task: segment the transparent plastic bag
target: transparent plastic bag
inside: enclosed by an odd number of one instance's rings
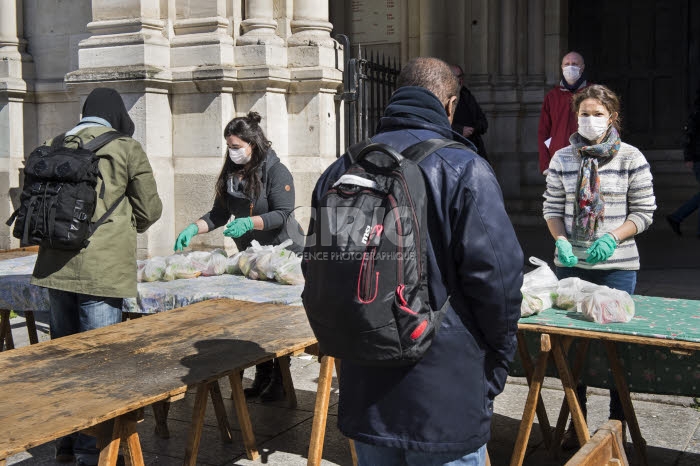
[[[205,251],[193,251],[186,254],[187,258],[194,267],[199,271],[203,273],[206,269],[210,258],[212,253]]]
[[[277,264],[275,271],[275,279],[280,283],[290,285],[302,285],[305,283],[301,268],[301,257],[295,256],[297,255],[293,253],[287,257],[284,262]]]
[[[142,276],[144,282],[150,282],[157,281],[162,279],[167,265],[164,257],[155,257],[150,259],[149,259],[144,267],[143,274],[143,278]]]
[[[554,302],[554,307],[571,311],[576,310],[580,311],[581,304],[584,298],[594,292],[599,286],[593,283],[581,279],[577,277],[569,277],[559,281]]]
[[[143,282],[144,272],[145,267],[148,261],[144,260],[137,260],[137,282]]]
[[[256,264],[259,259],[272,251],[273,247],[271,246],[262,246],[255,240],[253,240],[250,247],[243,251],[239,259],[239,266],[242,273],[249,279],[260,279],[260,275],[256,267]]]
[[[243,253],[239,252],[226,259],[227,261],[226,274],[240,274],[242,273],[239,265],[239,261],[240,257]]]
[[[634,317],[635,311],[635,307],[634,302],[629,294],[625,291],[614,289],[604,286],[599,286],[595,291],[585,297],[581,303],[581,311],[584,317],[597,323],[603,324],[617,322],[623,323],[628,322]]]
[[[207,261],[205,268],[201,272],[203,276],[216,276],[221,275],[225,273],[228,266],[228,260],[227,256],[219,253],[211,253]]]
[[[538,267],[534,270],[524,275],[521,290],[523,297],[521,305],[521,317],[537,314],[543,310],[552,307],[558,284],[558,280],[556,276],[545,261],[535,257],[530,257],[529,262]]]

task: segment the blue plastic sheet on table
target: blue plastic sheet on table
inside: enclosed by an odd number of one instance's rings
[[[165,282],[138,283],[138,297],[124,300],[123,311],[133,313],[155,313],[210,299],[227,298],[255,302],[275,303],[291,305],[301,305],[301,293],[304,285],[283,285],[273,281],[258,281],[235,275],[222,275],[211,277],[203,277]],[[0,309],[9,309],[17,311],[49,311],[48,290],[30,284],[31,276],[37,256],[34,255],[0,261]]]

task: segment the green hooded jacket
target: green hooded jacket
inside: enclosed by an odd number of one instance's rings
[[[98,220],[121,195],[125,196],[111,215],[94,232],[87,247],[77,251],[69,251],[40,247],[31,283],[38,286],[100,297],[114,297],[118,298],[133,297],[137,296],[136,273],[136,234],[144,232],[161,217],[162,208],[151,166],[146,155],[139,142],[126,135],[110,142],[97,151],[102,180],[98,180],[97,193],[101,189],[100,185],[104,182],[105,190],[103,199],[98,198],[92,222]],[[111,129],[103,126],[94,126],[80,130],[77,134],[85,143]]]

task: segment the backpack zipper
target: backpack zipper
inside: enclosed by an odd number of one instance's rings
[[[372,240],[377,236],[381,236],[383,229],[383,225],[377,223],[373,228],[367,241],[368,244],[364,251],[358,279],[357,296],[358,300],[364,304],[368,304],[372,302],[376,299],[378,292],[378,288],[379,272],[375,272],[375,260],[378,244],[373,246],[371,244]],[[370,297],[372,290],[372,279],[374,276],[374,294]]]
[[[406,180],[400,172],[396,172],[398,177],[400,178],[404,187],[405,191],[411,206],[411,212],[413,217],[414,223],[414,227],[413,229],[417,238],[417,258],[418,280],[420,281],[422,276],[421,251],[420,224],[419,226],[417,218],[415,211],[415,206],[409,191]]]
[[[402,238],[403,232],[399,214],[397,211],[398,206],[396,200],[392,195],[388,195],[387,197],[392,207],[392,211],[394,214],[397,232],[397,243],[398,250],[397,259],[398,263],[397,272],[397,283],[402,285],[403,281],[403,247]],[[420,261],[419,263],[419,273],[420,271]]]

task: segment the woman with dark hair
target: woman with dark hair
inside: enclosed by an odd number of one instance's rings
[[[650,227],[656,206],[650,167],[643,154],[636,148],[620,140],[620,105],[618,97],[606,86],[592,85],[576,93],[571,104],[578,119],[578,131],[570,136],[570,145],[556,152],[546,172],[546,188],[543,214],[556,246],[554,261],[558,278],[576,277],[599,285],[634,293],[640,262],[635,236]],[[621,403],[616,390],[611,390],[610,418],[625,421]],[[573,448],[579,445],[571,424],[561,444],[565,448]],[[577,386],[578,398],[585,416],[586,410],[586,385]]]
[[[244,117],[236,117],[225,126],[224,135],[227,145],[225,161],[215,186],[215,200],[212,209],[195,222],[189,225],[179,234],[173,250],[179,251],[188,246],[195,235],[208,232],[225,225],[224,235],[232,238],[240,251],[247,249],[254,239],[262,245],[277,245],[289,238],[288,231],[302,231],[291,213],[295,205],[294,183],[291,173],[279,160],[260,126],[261,116],[255,112],[250,112]],[[247,397],[260,396],[263,401],[271,401],[281,398],[284,394],[279,367],[275,360],[257,365],[253,386],[244,390]],[[287,248],[299,254],[304,245],[295,242]],[[236,218],[229,222],[232,215]]]

